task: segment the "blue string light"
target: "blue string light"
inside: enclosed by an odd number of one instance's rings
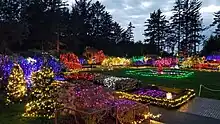
[[[32,58],[25,58],[21,56],[15,59],[10,58],[6,56],[5,57],[1,56],[1,65],[0,69],[2,70],[3,74],[3,80],[7,80],[9,76],[14,63],[13,61],[17,62],[21,67],[23,70],[25,78],[27,85],[28,88],[30,88],[32,83],[31,80],[31,76],[33,72],[40,70],[43,66],[50,67],[57,76],[55,76],[55,80],[63,80],[65,79],[61,76],[58,76],[62,70],[64,68],[62,64],[53,57],[50,56],[45,58],[45,57],[40,56],[36,56]],[[43,61],[46,60],[48,61]]]

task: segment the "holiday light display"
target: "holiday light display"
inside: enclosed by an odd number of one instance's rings
[[[101,64],[106,57],[101,49],[99,52],[98,50],[98,52],[94,54],[93,58],[94,58],[96,64]]]
[[[79,58],[79,61],[81,65],[83,65],[88,64],[87,60],[84,58]]]
[[[211,61],[216,61],[220,62],[220,55],[209,55],[211,56],[207,56],[206,59],[206,60]]]
[[[54,74],[52,70],[53,69],[51,69],[44,67],[40,70],[36,72],[33,73],[32,79],[33,83],[32,90],[30,96],[30,100],[25,106],[25,112],[23,115],[23,116],[28,117],[48,117],[50,118],[54,116],[54,109],[58,107],[57,98],[57,94],[58,88],[57,86],[52,84],[52,83],[54,80]]]
[[[167,93],[166,92],[159,89],[148,89],[142,88],[132,93],[139,95],[150,96],[156,98],[166,98]],[[175,96],[174,94],[173,96]]]
[[[175,79],[186,78],[191,76],[195,73],[193,72],[186,71],[174,70],[163,70],[159,72],[157,71],[155,71],[151,69],[132,69],[134,70],[129,70],[125,71],[125,74],[130,75],[136,76],[151,77],[169,78],[177,78]]]
[[[176,58],[162,58],[155,61],[155,66],[157,66],[161,65],[166,67],[170,67],[170,66],[178,64],[178,59]]]
[[[3,76],[2,74],[1,76],[5,83],[6,82],[7,82],[9,76],[12,68],[14,65],[13,61],[7,56],[1,56],[0,62],[1,64],[0,68],[2,72]]]
[[[22,100],[26,95],[27,88],[26,87],[26,83],[24,77],[23,71],[19,65],[18,64],[14,64],[14,66],[11,71],[11,73],[8,79],[7,92],[7,98],[6,103],[8,103],[21,102]]]
[[[80,63],[78,58],[75,54],[71,53],[67,53],[65,54],[61,54],[60,57],[60,61],[69,69],[81,69],[82,67],[82,65]]]
[[[126,66],[127,66],[131,64],[131,63],[130,59],[123,58],[117,57],[109,57],[105,59],[104,59],[101,65],[104,66],[123,66],[121,65]]]
[[[118,77],[110,76],[101,75],[97,75],[95,78],[96,83],[100,85],[102,85],[109,88],[109,89],[116,90],[128,90],[133,89],[140,85],[140,81],[135,79],[129,78]]]
[[[137,94],[133,93],[129,93],[118,91],[114,92],[118,95],[119,95],[119,98],[132,100],[140,102],[152,104],[168,108],[173,108],[178,107],[182,105],[188,101],[195,96],[195,94],[194,90],[190,89],[186,89],[174,97],[171,98],[173,99],[167,99],[166,94],[165,92],[165,94],[161,92],[155,93],[141,93]]]
[[[31,79],[32,72],[39,70],[43,63],[43,61],[38,60],[40,59],[34,60],[36,59],[30,58],[30,57],[26,59],[22,57],[19,57],[18,60],[18,62],[22,69],[23,70],[26,82],[28,88],[31,87],[32,82]]]
[[[184,61],[182,62],[181,67],[182,68],[191,68],[195,65],[197,64],[201,64],[204,63],[204,58],[194,57],[189,57]]]
[[[69,109],[65,109],[62,111],[62,115],[66,115],[68,114],[75,115],[75,120],[79,120],[81,114],[81,117],[82,115],[80,122],[88,122],[88,124],[93,123],[95,123],[98,119],[99,121],[105,116],[109,117],[108,116],[110,113],[107,111],[112,110],[113,110],[112,116],[117,114],[117,120],[118,118],[119,122],[124,123],[128,122],[130,124],[144,121],[144,120],[152,118],[157,118],[161,116],[159,115],[155,116],[150,113],[149,112],[148,106],[132,101],[129,100],[119,99],[116,97],[110,92],[105,90],[103,87],[89,84],[85,83],[82,83],[78,84],[66,84],[62,87],[65,87],[61,93],[59,95],[59,100],[58,98],[59,103],[63,105],[63,108],[71,108]],[[109,114],[99,114],[103,111],[109,113]],[[116,107],[118,109],[111,109]]]
[[[83,72],[79,73],[73,73],[65,75],[64,78],[68,80],[90,80],[90,81],[94,80],[95,75],[88,73]]]
[[[86,47],[85,50],[86,51],[82,54],[87,58],[88,62],[88,64],[101,64],[102,62],[106,57],[104,54],[104,53],[101,49],[100,51],[94,48],[90,47]]]

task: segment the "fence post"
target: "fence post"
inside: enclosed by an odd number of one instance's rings
[[[201,94],[202,85],[200,83],[199,92],[199,98]]]

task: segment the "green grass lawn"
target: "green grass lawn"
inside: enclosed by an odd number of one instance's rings
[[[24,104],[16,104],[7,106],[2,104],[0,104],[0,124],[53,124],[51,120],[43,119],[28,118],[22,117],[22,115],[24,111]]]
[[[142,81],[144,85],[150,84],[154,84],[160,86],[164,86],[172,88],[190,88],[195,90],[198,96],[199,88],[200,84],[202,84],[207,87],[210,88],[214,89],[218,89],[220,90],[220,73],[216,72],[208,72],[194,71],[194,75],[191,76],[191,77],[179,79],[160,78],[158,77],[147,77],[130,75],[126,75],[125,72],[128,69],[114,69],[116,70],[102,72],[100,73],[116,76],[129,77],[138,79]],[[216,99],[220,99],[220,91],[219,92],[215,92],[207,90],[203,88],[202,87],[201,97],[204,97]]]
[[[220,89],[220,73],[208,72],[199,72],[195,71],[194,75],[190,77],[182,79],[171,79],[163,78],[151,77],[131,76],[125,74],[126,69],[118,69],[111,71],[105,71],[100,73],[116,76],[129,77],[130,77],[138,79],[144,82],[144,85],[151,84],[152,84],[174,88],[191,88],[195,90],[198,96],[199,87],[200,83],[210,88],[216,89]],[[42,119],[25,118],[21,116],[24,111],[24,104],[18,104],[7,106],[6,106],[1,103],[0,104],[0,124],[51,124],[54,122],[43,119]],[[203,89],[201,95],[203,97],[213,98],[216,99],[220,99],[220,92],[213,92]]]

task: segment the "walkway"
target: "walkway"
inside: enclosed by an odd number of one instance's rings
[[[156,114],[162,114],[160,121],[167,124],[196,124],[194,123],[201,124],[209,124],[207,123],[214,124],[220,124],[220,100],[216,100],[198,97],[197,97],[190,101],[179,109],[177,110],[168,110],[163,108],[152,106],[150,106],[150,109],[151,113]]]

